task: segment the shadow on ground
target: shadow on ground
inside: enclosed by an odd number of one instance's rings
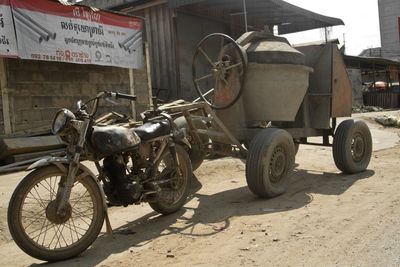
[[[212,195],[203,195],[198,192],[203,185],[194,177],[192,199],[198,200],[198,207],[194,209],[184,208],[176,213],[166,216],[160,216],[153,212],[118,228],[114,229],[114,233],[112,237],[104,235],[100,236],[91,248],[78,257],[67,261],[55,263],[59,266],[93,266],[99,264],[111,255],[126,251],[132,247],[142,247],[158,237],[177,233],[192,236],[202,236],[215,235],[230,226],[230,218],[234,217],[267,214],[287,211],[301,208],[313,201],[312,194],[335,195],[341,195],[359,180],[374,176],[374,171],[369,170],[360,174],[346,175],[335,173],[327,173],[308,171],[300,169],[296,169],[293,175],[290,190],[282,196],[272,199],[261,199],[254,196],[247,187],[242,187],[217,193]],[[213,224],[218,222],[219,228],[213,231],[200,234],[190,230],[197,225]],[[31,266],[41,265],[50,266],[56,265],[51,263],[33,264]],[[189,209],[193,215],[189,218],[184,216]]]

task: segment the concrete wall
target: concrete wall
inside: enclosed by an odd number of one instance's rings
[[[347,69],[347,70],[352,83],[353,99],[353,106],[362,106],[363,104],[363,94],[362,90],[363,88],[362,83],[362,79],[361,70],[359,69],[349,69],[351,68]]]
[[[106,90],[130,93],[130,85],[129,72],[127,69],[111,67],[106,67],[91,65],[83,65],[53,62],[12,59],[5,59],[5,65],[7,81],[7,86],[9,94],[10,117],[12,132],[16,132],[24,130],[37,128],[41,126],[51,125],[52,120],[57,110],[63,107],[74,110],[76,105],[76,101],[80,99],[87,100],[95,96],[98,92]],[[141,112],[148,107],[147,78],[145,70],[133,70],[135,92],[138,96],[137,106],[136,104],[137,113]],[[113,111],[130,114],[133,112],[129,101],[121,100],[121,105],[112,105],[103,101],[103,107],[98,114]],[[3,120],[3,109],[1,109],[0,133],[4,133]]]
[[[400,0],[379,0],[378,3],[379,6],[380,20],[381,35],[382,51],[383,57],[396,60],[400,60],[400,5]]]
[[[0,116],[0,134],[4,134],[4,123],[3,116]],[[0,115],[2,115],[3,107],[2,95],[0,93]]]

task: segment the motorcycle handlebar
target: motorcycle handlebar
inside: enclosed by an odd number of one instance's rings
[[[98,108],[99,102],[100,99],[109,97],[117,99],[119,98],[122,99],[126,99],[132,101],[134,101],[138,98],[134,95],[125,94],[117,92],[111,92],[105,91],[100,93],[92,100],[95,100],[92,111],[89,115],[90,116],[94,116],[96,113]]]
[[[115,98],[117,99],[121,98],[119,99],[126,99],[132,101],[136,101],[137,97],[134,95],[125,94],[117,92],[109,92],[109,94],[110,96]]]

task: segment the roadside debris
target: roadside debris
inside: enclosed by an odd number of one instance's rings
[[[380,107],[370,106],[366,106],[362,105],[360,106],[356,105],[358,106],[353,106],[353,113],[357,113],[374,112],[379,112],[384,110],[384,109]]]
[[[172,252],[172,250],[168,250],[167,253],[166,257],[169,258],[174,258],[175,256]]]
[[[24,170],[28,166],[32,163],[45,157],[54,156],[62,156],[65,152],[65,144],[58,137],[51,135],[40,136],[12,137],[3,136],[5,137],[0,137],[0,173]]]
[[[400,127],[400,117],[384,115],[384,116],[375,117],[375,121],[379,123],[384,126],[391,127]]]
[[[37,128],[18,132],[7,135],[0,135],[0,174],[5,173],[24,170],[33,163],[45,157],[59,157],[65,155],[66,144],[58,137],[52,134],[49,126],[43,126]],[[96,119],[96,123],[103,126],[112,125],[118,125],[126,127],[132,127],[137,126],[138,123],[132,119],[116,112],[110,112],[101,116]]]

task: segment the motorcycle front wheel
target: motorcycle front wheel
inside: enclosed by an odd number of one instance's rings
[[[55,166],[47,166],[42,168],[35,170],[26,176],[17,187],[13,194],[8,207],[8,224],[11,235],[18,246],[26,253],[35,258],[46,261],[56,261],[68,259],[78,255],[87,249],[96,239],[102,227],[104,221],[105,213],[102,203],[102,197],[100,191],[96,182],[88,176],[84,177],[78,172],[77,176],[79,179],[74,182],[69,202],[63,215],[57,214],[57,208],[56,197],[58,189],[60,183],[64,183],[66,176],[60,169]]]
[[[190,159],[187,153],[183,147],[176,145],[176,151],[178,158],[178,162],[179,162],[177,170],[174,165],[172,156],[169,149],[166,149],[157,167],[157,176],[156,180],[163,180],[167,178],[168,182],[161,185],[161,190],[154,201],[149,202],[152,209],[157,212],[166,215],[177,211],[186,203],[190,190],[193,173]]]

